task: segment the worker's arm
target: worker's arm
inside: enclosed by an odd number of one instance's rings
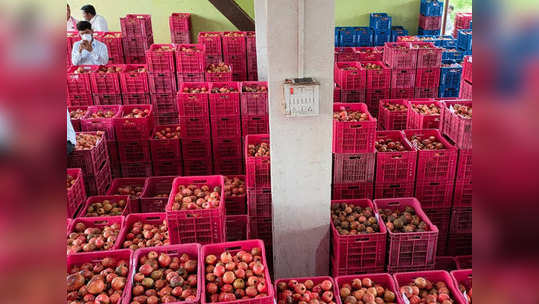
[[[89,53],[86,49],[80,50],[81,44],[82,43],[76,43],[73,45],[72,52],[72,64],[76,66],[77,65],[79,65],[82,60],[83,59],[87,57]]]
[[[108,50],[105,44],[97,44],[96,45],[93,50],[89,55],[91,57],[92,61],[93,62],[97,63],[99,65],[105,65],[107,64],[109,59],[108,54]]]

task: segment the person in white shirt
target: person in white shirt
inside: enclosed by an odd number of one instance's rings
[[[92,25],[93,30],[99,32],[108,32],[108,25],[103,16],[97,15],[94,6],[90,5],[86,5],[81,8],[81,9],[83,17],[86,21],[89,21]]]
[[[73,17],[71,15],[70,7],[68,3],[67,5],[67,31],[76,31],[77,20]]]
[[[93,38],[93,34],[92,25],[87,21],[81,21],[76,25],[82,40],[75,42],[72,49],[72,63],[74,66],[83,65],[106,65],[109,59],[107,46],[103,43]]]
[[[68,155],[72,153],[76,145],[76,134],[71,122],[69,111],[67,111],[67,153]]]

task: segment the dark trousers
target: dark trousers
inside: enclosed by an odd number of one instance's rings
[[[70,155],[73,151],[75,146],[69,141],[67,141],[67,155]]]

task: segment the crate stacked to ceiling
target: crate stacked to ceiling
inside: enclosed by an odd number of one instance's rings
[[[143,14],[128,14],[124,17],[120,18],[121,30],[122,34],[124,55],[126,63],[138,64],[145,63],[145,53],[153,43],[153,33],[151,19],[151,15]]]
[[[155,125],[161,125],[178,124],[178,112],[176,100],[177,85],[176,76],[176,47],[172,44],[153,44],[146,53],[146,59],[148,71],[148,79],[151,98],[151,102],[153,106]]]
[[[369,26],[373,32],[373,46],[383,46],[387,42],[389,42],[391,37],[392,31],[392,17],[385,13],[371,13],[370,16]]]
[[[442,1],[434,0],[421,0],[419,20],[418,35],[439,35],[442,25],[442,19],[444,3]]]
[[[98,32],[96,39],[104,43],[107,47],[109,59],[109,64],[121,64],[125,63],[123,47],[122,40],[122,32]]]
[[[187,44],[191,43],[190,31],[191,29],[191,13],[172,13],[169,19],[169,24],[171,40],[172,44]]]
[[[462,74],[460,85],[460,97],[466,99],[471,99],[472,97],[472,56],[466,56],[463,61],[463,65]]]
[[[442,49],[437,47],[432,43],[425,42],[412,42],[412,46],[418,49],[417,54],[417,66],[415,82],[415,98],[433,98],[438,97],[438,93],[440,82],[440,69],[442,62]]]
[[[459,30],[466,29],[472,29],[472,13],[468,13],[460,12],[455,14],[455,21],[454,32],[452,33],[453,37],[457,38]]]

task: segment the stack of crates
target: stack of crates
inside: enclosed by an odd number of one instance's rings
[[[123,105],[136,104],[150,104],[150,90],[148,80],[148,73],[146,65],[127,64],[124,68],[120,75],[120,90],[122,95]]]
[[[175,44],[187,44],[191,43],[190,31],[191,27],[191,13],[172,13],[169,19],[169,26],[170,30],[171,42]]]
[[[456,39],[458,35],[458,31],[462,29],[471,29],[472,27],[472,13],[467,13],[459,12],[461,13],[456,13],[455,18],[455,25],[453,35]]]
[[[379,101],[378,124],[378,130],[402,130],[406,129],[407,120],[408,104],[408,100],[404,99],[383,99]]]
[[[247,238],[248,223],[247,206],[247,196],[245,182],[245,175],[230,175],[224,177],[225,185],[225,203],[226,219],[225,217],[226,225],[226,235],[227,241],[233,241],[246,240]]]
[[[204,45],[205,51],[205,65],[214,64],[218,63],[223,62],[222,39],[222,32],[199,32],[198,37],[198,43]]]
[[[153,43],[153,33],[151,19],[151,15],[145,14],[128,14],[124,17],[120,18],[121,30],[122,34],[124,55],[126,63],[137,64],[145,64],[145,56],[146,50],[148,50]]]
[[[107,65],[105,66],[96,66],[94,70],[91,71],[90,75],[91,89],[95,105],[122,105],[122,100],[120,84],[120,74],[123,73],[124,67],[123,65]]]
[[[256,34],[254,31],[246,32],[246,39],[247,73],[247,79],[250,81],[257,81],[258,79],[257,61],[256,40]]]
[[[459,97],[460,85],[462,74],[462,66],[457,63],[443,63],[440,69],[440,84],[438,92],[438,97],[443,98]]]
[[[367,47],[373,45],[373,30],[368,27],[335,27],[335,47]]]
[[[98,68],[94,66],[73,66],[68,68],[66,76],[67,96],[67,106],[86,106],[93,105],[93,100],[91,84],[90,78],[90,74]]]
[[[418,57],[418,48],[413,46],[411,42],[390,42],[385,44],[383,58],[384,63],[388,65],[391,69],[391,89],[390,98],[395,98],[406,99],[415,97],[416,72]]]
[[[71,177],[74,182],[68,187],[66,195],[67,199],[67,217],[70,218],[74,217],[79,209],[83,204],[86,200],[86,194],[85,187],[82,170],[79,168],[68,168],[66,172],[68,178]]]
[[[247,199],[248,227],[248,239],[259,239],[263,240],[266,248],[266,252],[271,256],[272,252],[272,207],[271,184],[270,156],[266,154],[257,154],[253,155],[252,151],[257,152],[259,147],[266,145],[268,146],[262,150],[269,152],[270,138],[268,134],[259,134],[255,135],[249,135],[245,137],[245,143],[244,152],[246,172]]]
[[[98,32],[96,39],[104,43],[107,47],[109,58],[109,64],[121,64],[125,63],[123,47],[122,42],[122,32]]]
[[[202,82],[182,82],[177,97],[177,101],[179,114],[181,142],[184,165],[184,175],[189,176],[198,176],[211,174],[213,170],[212,153],[211,132],[209,110],[209,88],[208,83]]]
[[[442,62],[442,49],[437,47],[432,43],[425,42],[412,42],[412,46],[418,49],[417,58],[417,66],[415,82],[415,98],[434,98],[438,96],[438,91],[440,83],[440,69]]]
[[[371,116],[365,103],[334,103],[333,108],[334,115],[333,124],[333,165],[332,198],[335,200],[358,198],[372,198],[374,176],[375,156],[374,144],[376,131],[376,119]],[[339,119],[351,115],[359,115],[366,114],[368,119],[362,121],[352,122]]]
[[[180,124],[174,125],[163,125],[155,127],[149,140],[153,173],[156,176],[178,176],[183,175],[183,164],[180,140]]]
[[[155,124],[159,125],[178,124],[178,112],[175,98],[177,89],[176,72],[176,62],[175,58],[176,46],[172,44],[153,44],[146,53],[147,66],[148,70],[148,78],[154,114]]]
[[[418,35],[439,35],[441,30],[443,9],[444,4],[442,1],[434,0],[421,0],[419,20]]]
[[[360,62],[336,62],[334,70],[335,82],[341,90],[341,102],[346,103],[365,102],[366,98],[366,88],[367,84],[366,79],[366,70],[363,69]]]
[[[463,69],[461,81],[460,85],[460,97],[464,99],[471,99],[472,97],[472,56],[466,56],[463,61]]]
[[[391,35],[390,40],[391,42],[395,42],[397,41],[397,37],[402,36],[408,36],[408,31],[402,26],[392,26],[391,29]]]
[[[254,82],[256,81],[241,82],[241,91],[240,95],[241,105],[240,104],[241,112],[242,137],[244,140],[246,135],[269,134],[268,89],[268,82]]]
[[[458,31],[457,40],[457,50],[461,52],[465,55],[471,55],[472,53],[472,30],[470,29],[463,29]]]
[[[360,61],[361,68],[366,69],[366,86],[365,103],[367,104],[369,112],[373,117],[378,117],[379,101],[383,99],[387,99],[390,97],[391,79],[391,69],[381,61]]]
[[[369,26],[373,31],[373,46],[383,46],[387,42],[389,42],[392,34],[392,17],[385,13],[371,13],[370,16]]]
[[[209,104],[211,123],[212,144],[213,148],[214,174],[227,175],[238,175],[243,173],[243,157],[241,123],[240,98],[240,93],[242,89],[240,82],[209,82]]]
[[[203,82],[205,78],[204,76],[205,68],[205,48],[203,44],[180,44],[176,46],[175,56],[176,58],[176,67],[178,88],[182,82]]]
[[[222,36],[222,42],[223,58],[225,63],[232,67],[233,79],[235,81],[247,81],[247,53],[246,38],[247,36],[245,32],[224,32]]]
[[[437,129],[410,129],[404,131],[406,137],[414,146],[417,152],[417,166],[415,192],[415,196],[421,203],[423,209],[433,224],[438,227],[439,233],[438,251],[439,255],[444,255],[447,245],[446,241],[449,234],[449,229],[452,200],[458,151],[450,142],[445,139]],[[417,137],[420,141],[434,137],[434,141],[441,143],[444,148],[437,150],[431,150],[421,149],[413,143],[412,138]]]

